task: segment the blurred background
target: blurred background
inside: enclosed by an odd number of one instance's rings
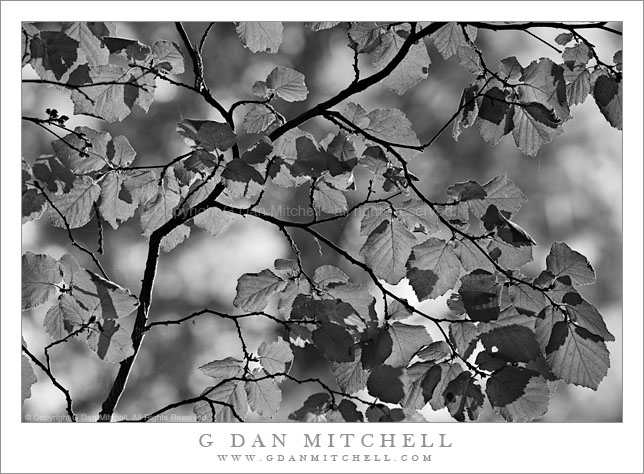
[[[617,341],[608,344],[612,366],[597,391],[558,383],[550,385],[553,392],[549,411],[542,421],[567,422],[622,421],[622,134],[608,125],[590,96],[583,105],[572,107],[573,119],[565,123],[563,135],[543,147],[535,159],[522,155],[508,135],[496,148],[485,143],[476,128],[465,130],[457,143],[451,138],[451,125],[432,147],[413,161],[411,169],[421,180],[419,185],[430,199],[444,200],[447,186],[471,179],[484,183],[502,173],[515,182],[529,199],[514,219],[540,244],[535,249],[535,261],[522,269],[526,275],[535,276],[545,267],[545,258],[553,241],[566,241],[571,247],[587,256],[597,273],[597,284],[581,288],[584,297],[597,306]],[[272,267],[274,259],[292,256],[287,242],[275,227],[252,218],[237,218],[216,239],[194,227],[190,239],[160,260],[149,320],[177,319],[205,307],[231,312],[237,279],[243,274]],[[225,107],[240,99],[252,99],[250,88],[256,80],[262,80],[279,64],[304,73],[310,96],[303,102],[274,101],[276,107],[287,119],[336,94],[353,80],[352,52],[347,46],[346,29],[342,26],[315,33],[299,23],[284,23],[284,39],[278,54],[253,54],[241,46],[232,23],[216,24],[204,48],[205,77],[214,95]],[[213,360],[242,354],[233,323],[208,316],[180,326],[158,327],[147,334],[116,414],[140,416],[201,392],[210,382],[196,367]],[[127,137],[138,154],[134,165],[163,164],[188,150],[174,127],[183,118],[222,120],[197,94],[158,80],[155,99],[147,115],[138,108],[121,123],[110,124],[84,116],[73,116],[73,102],[63,93],[41,85],[25,84],[22,89],[23,115],[44,117],[46,107],[71,117],[68,127],[83,125]],[[445,62],[429,41],[430,58],[429,78],[400,96],[378,85],[350,99],[367,108],[396,107],[408,116],[421,142],[429,140],[456,111],[462,91],[474,77],[458,66],[455,56]],[[71,341],[52,350],[52,367],[59,381],[71,391],[77,413],[97,414],[119,366],[100,361],[82,341]],[[140,233],[138,214],[115,231],[105,224],[105,254],[101,260],[111,278],[138,295],[148,246]],[[525,33],[479,31],[477,42],[493,69],[501,58],[515,55],[524,67],[541,56],[562,62],[557,52]],[[86,268],[94,268],[89,260],[70,245],[65,230],[50,227],[45,219],[22,226],[22,249],[58,257],[71,252]],[[368,283],[368,277],[337,255],[296,231],[293,235],[302,252],[307,271],[323,264],[337,265],[357,283]],[[64,414],[64,398],[36,368],[38,379],[22,413]],[[119,23],[117,35],[150,44],[160,38],[181,43],[172,23]],[[365,239],[359,235],[359,220],[351,217],[319,229],[356,257]],[[23,338],[37,357],[51,340],[42,325],[48,305],[22,315]],[[281,208],[307,207],[308,189],[284,189],[270,185],[263,201],[266,212]],[[42,154],[51,153],[51,137],[31,123],[22,123],[22,155],[29,163]],[[332,384],[332,374],[315,350],[296,348],[294,376],[316,376]],[[273,421],[282,421],[319,387],[284,382],[282,407]],[[263,319],[242,322],[250,350],[282,333],[281,328]],[[598,56],[608,64],[616,51],[622,49],[621,36],[588,30],[585,37],[596,46]],[[77,239],[92,250],[98,246],[95,221],[74,232]],[[315,119],[302,126],[319,140],[335,130],[327,121]],[[448,312],[444,297],[419,304],[422,310],[439,318]],[[194,43],[198,40],[208,23],[184,24]],[[453,421],[445,409],[435,413],[427,408],[423,413],[429,421]],[[395,291],[417,304],[410,286],[403,280]],[[531,30],[552,44],[559,30]],[[480,421],[502,421],[487,404]],[[363,77],[371,72],[369,57],[360,58]],[[190,418],[192,407],[182,407],[172,413]],[[242,136],[241,149],[253,143],[257,136]],[[364,191],[349,194],[350,205],[362,199]],[[29,65],[23,69],[23,78],[38,78]],[[180,81],[192,82],[189,63]],[[358,189],[364,189],[365,175],[357,174]],[[245,114],[238,109],[235,119],[239,128]],[[37,24],[42,28],[59,29],[59,25]],[[126,328],[135,318],[121,321]]]

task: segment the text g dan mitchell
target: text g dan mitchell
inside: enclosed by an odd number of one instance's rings
[[[446,434],[431,434],[377,433],[356,434],[352,433],[300,434],[296,436],[284,434],[268,434],[244,435],[237,433],[231,433],[228,438],[227,445],[216,447],[239,448],[286,448],[291,447],[314,448],[424,448],[447,448],[452,447],[452,443]],[[214,447],[213,434],[205,433],[199,436],[198,441],[201,447]]]

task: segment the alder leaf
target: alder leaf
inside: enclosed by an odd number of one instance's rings
[[[484,400],[484,396],[479,385],[475,381],[469,371],[462,371],[454,380],[450,381],[443,393],[446,405],[451,415],[458,421],[463,422],[467,419],[471,421],[476,421],[482,410]]]
[[[282,393],[277,384],[275,379],[269,378],[261,378],[266,374],[262,371],[252,373],[250,377],[256,380],[250,380],[245,383],[245,388],[250,409],[257,413],[258,415],[271,418],[277,413],[282,399]]]
[[[177,132],[184,137],[184,140],[188,146],[195,148],[199,146],[210,152],[217,150],[225,151],[236,143],[236,136],[228,124],[214,121],[202,120],[185,119],[177,124]]]
[[[326,421],[325,415],[331,410],[332,404],[331,396],[325,392],[314,394],[308,397],[300,408],[289,415],[288,419],[303,422]]]
[[[562,134],[563,130],[558,119],[553,115],[551,111],[539,103],[535,102],[528,104],[514,107],[514,123],[513,136],[516,144],[526,155],[535,156],[542,145],[549,143],[556,137]]]
[[[424,41],[420,40],[412,45],[403,59],[396,67],[382,82],[383,86],[388,88],[401,95],[428,76],[428,68],[431,63]],[[405,29],[390,29],[380,36],[380,43],[374,52],[373,63],[375,70],[379,71],[385,68],[398,53],[401,48],[406,41],[410,32]]]
[[[279,97],[288,102],[301,101],[305,100],[308,94],[308,90],[305,83],[305,76],[299,72],[289,68],[283,67],[276,67],[268,76],[266,80],[267,87],[274,92]]]
[[[101,187],[99,210],[102,218],[112,226],[115,230],[119,225],[133,216],[136,209],[136,205],[125,201],[120,198],[122,187],[126,177],[122,174],[116,171],[107,172],[100,183]]]
[[[43,254],[36,254],[27,250],[22,256],[22,304],[22,310],[26,310],[34,308],[43,304],[56,294],[60,283],[62,279],[59,263],[50,256]]]
[[[237,380],[233,380],[217,386],[212,386],[205,389],[202,395],[206,397],[214,403],[212,405],[205,401],[200,401],[195,404],[193,410],[198,421],[205,422],[215,421],[228,423],[240,421],[237,417],[243,420],[246,418],[248,410],[248,400],[245,388],[245,383]]]
[[[240,360],[230,357],[219,360],[215,360],[201,366],[198,368],[201,372],[215,380],[214,384],[217,385],[227,379],[242,377],[244,370],[244,362]]]
[[[396,218],[391,221],[385,220],[373,230],[360,251],[360,255],[364,257],[366,263],[373,271],[376,276],[383,279],[389,283],[395,285],[405,276],[405,263],[409,257],[413,246],[416,242],[416,237]]]
[[[330,186],[324,182],[315,186],[313,190],[313,204],[317,212],[323,212],[330,215],[342,214],[346,212],[348,204],[345,196],[343,192]]]
[[[90,67],[98,66],[107,64],[109,59],[109,52],[103,43],[103,37],[112,35],[116,33],[116,26],[114,22],[73,22],[71,23],[63,23],[62,30],[68,37],[78,41],[80,50],[84,53],[85,59]]]
[[[483,69],[481,65],[480,58],[476,52],[469,46],[460,46],[457,50],[457,57],[459,65],[465,69],[469,72],[473,74],[479,75],[483,73]]]
[[[339,325],[328,322],[323,322],[313,331],[312,335],[313,341],[318,348],[324,355],[328,359],[335,362],[351,362],[355,360],[355,355],[354,342],[352,337],[344,328]]]
[[[282,42],[283,27],[281,22],[239,22],[236,26],[236,31],[239,38],[244,46],[254,53],[261,52],[266,52],[276,54]]]
[[[586,285],[594,283],[596,278],[595,273],[587,258],[580,253],[573,250],[564,242],[554,242],[551,247],[550,252],[546,258],[546,269],[554,275],[554,277],[559,277],[563,275],[569,276],[573,283],[579,285]]]
[[[521,102],[526,104],[531,103],[538,104],[541,108],[553,110],[556,117],[553,118],[563,121],[569,120],[570,114],[566,94],[566,89],[562,66],[556,64],[551,60],[547,58],[541,58],[523,69],[523,73],[520,79],[522,84],[517,87]]]
[[[265,370],[270,374],[280,373],[285,372],[287,365],[292,363],[294,356],[289,344],[279,337],[277,341],[269,343],[263,342],[260,345],[258,349],[258,354],[260,363]]]
[[[527,202],[527,198],[515,184],[503,175],[499,175],[483,185],[483,189],[486,195],[483,199],[474,199],[467,201],[472,212],[478,217],[482,217],[486,212],[490,205],[494,205],[500,211],[505,211],[510,213],[510,217],[518,212],[525,202]]]
[[[85,322],[83,317],[87,313],[72,296],[67,293],[60,294],[60,296],[57,304],[52,305],[47,312],[43,324],[46,330],[54,340],[60,340],[77,329]]]
[[[409,384],[409,380],[405,372],[402,368],[396,368],[386,365],[381,365],[373,370],[370,375],[367,382],[367,387],[369,394],[384,402],[393,403],[397,403],[401,401],[405,394],[405,387]]]
[[[363,334],[360,341],[362,367],[368,370],[372,370],[376,367],[381,365],[389,358],[392,353],[393,347],[393,342],[391,333],[388,327],[373,328],[373,326],[369,326],[367,330]]]
[[[116,37],[105,36],[101,39],[111,54],[114,54],[132,62],[138,63],[143,62],[148,58],[152,51],[150,47],[136,40]]]
[[[277,118],[273,111],[263,104],[254,104],[244,118],[243,127],[244,131],[248,133],[261,133],[267,130],[270,126]]]
[[[196,226],[207,232],[214,237],[218,236],[228,224],[234,220],[234,216],[217,208],[210,208],[194,217],[193,221]]]
[[[531,421],[545,415],[548,409],[550,395],[550,391],[544,378],[533,371],[518,367],[506,366],[492,374],[487,383],[486,393],[494,410],[510,422],[516,421],[521,422]]]
[[[355,348],[355,359],[349,362],[333,363],[332,370],[335,380],[342,391],[348,394],[353,394],[365,388],[369,374],[369,372],[364,370],[361,362],[362,354],[360,345]]]
[[[395,322],[389,326],[388,330],[392,343],[391,355],[384,361],[385,364],[394,367],[406,367],[414,356],[424,347],[432,343],[432,339],[424,326],[418,325],[410,325],[397,322]]]
[[[315,269],[313,277],[313,282],[317,285],[325,287],[335,283],[346,283],[349,281],[349,277],[337,267],[330,265],[323,265]]]
[[[132,338],[131,331],[126,329],[113,319],[106,319],[101,326],[91,329],[87,338],[87,343],[90,349],[103,361],[115,364],[121,362],[131,356],[135,353],[132,342]]]
[[[58,81],[64,81],[84,57],[84,54],[79,54],[80,43],[59,31],[41,31],[30,38],[29,47],[30,63],[40,78],[45,80]]]
[[[152,63],[154,67],[164,70],[173,74],[180,74],[184,72],[184,57],[178,45],[174,42],[163,40],[157,40],[152,47]]]
[[[420,410],[427,404],[432,397],[435,388],[441,377],[441,368],[431,363],[416,363],[407,369],[407,375],[409,379],[409,384],[404,397],[400,404],[405,408]]]
[[[535,359],[540,356],[541,351],[536,339],[536,334],[528,328],[524,326],[514,325],[509,325],[493,329],[480,335],[480,339],[486,349],[498,358],[510,362],[528,362]]]
[[[477,28],[469,25],[463,27],[457,23],[453,22],[450,22],[433,33],[430,37],[440,54],[446,59],[457,53],[459,47],[468,45],[467,39],[474,41],[477,35]]]
[[[463,366],[458,362],[450,363],[449,361],[436,365],[441,368],[440,380],[436,385],[430,401],[431,408],[436,411],[441,409],[446,406],[443,394],[449,383],[456,378],[459,374],[463,372]]]
[[[595,306],[585,300],[577,293],[570,292],[564,296],[563,301],[570,317],[573,322],[587,330],[593,334],[600,337],[605,341],[614,341],[615,337],[609,332],[601,315]]]
[[[429,235],[436,233],[440,230],[439,220],[435,212],[424,202],[419,199],[412,199],[404,201],[400,204],[395,206],[395,211],[396,215],[407,227],[411,231],[420,231]]]
[[[444,341],[438,341],[432,343],[428,346],[420,351],[417,355],[421,360],[431,362],[438,363],[443,362],[451,356],[452,352],[450,346]]]
[[[342,22],[333,21],[329,21],[327,22],[305,22],[304,25],[314,31],[318,31],[330,29],[341,23]]]
[[[477,328],[475,324],[471,322],[454,322],[449,324],[449,337],[460,355],[467,358],[471,355],[476,345],[477,339]]]
[[[97,185],[93,179],[87,176],[79,176],[74,180],[72,189],[66,193],[58,195],[50,195],[50,198],[53,203],[49,210],[50,221],[53,226],[60,227],[65,227],[65,221],[72,229],[85,226],[91,219],[93,210],[93,206],[100,196],[101,188]],[[60,215],[64,216],[65,220]]]
[[[407,265],[407,276],[412,287],[419,300],[423,301],[429,298],[435,298],[442,295],[456,284],[461,272],[461,265],[450,243],[441,239],[432,237],[412,249]]]
[[[596,390],[601,382],[607,374],[610,366],[609,353],[604,342],[599,337],[592,334],[583,328],[571,326],[565,322],[559,322],[554,324],[551,337],[546,352],[546,361],[555,376],[565,382],[590,388]]]
[[[169,169],[163,179],[162,186],[158,187],[155,197],[149,200],[139,209],[141,229],[144,237],[149,238],[155,230],[159,228],[174,217],[174,211],[180,201],[180,187],[172,169]]]
[[[38,380],[35,374],[33,366],[31,361],[23,353],[21,356],[21,403],[23,404],[26,399],[31,397],[31,386],[35,384]]]
[[[547,305],[546,299],[543,293],[527,285],[514,285],[509,288],[509,295],[514,305],[519,312],[530,315],[538,315]]]
[[[286,282],[267,269],[255,274],[249,273],[245,274],[240,277],[237,284],[236,295],[232,305],[244,310],[251,312],[264,310],[268,303],[268,299],[273,293],[282,291],[286,286]]]

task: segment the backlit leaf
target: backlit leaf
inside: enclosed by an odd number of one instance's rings
[[[237,285],[237,292],[233,304],[237,307],[246,311],[262,311],[268,303],[269,296],[284,289],[286,285],[286,282],[267,269],[255,274],[249,273],[239,278]]]
[[[269,75],[266,80],[267,87],[276,93],[277,96],[288,102],[301,101],[305,100],[308,94],[308,90],[305,83],[305,76],[299,72],[289,68],[283,67],[276,67]]]
[[[236,27],[237,34],[244,46],[254,53],[260,52],[277,53],[282,41],[282,37],[283,27],[281,22],[239,22]]]
[[[417,296],[420,301],[430,298],[435,298],[442,295],[456,284],[461,272],[460,262],[455,254],[452,246],[444,240],[436,238],[432,238],[414,247],[407,263],[407,277]]]
[[[48,301],[57,291],[57,286],[62,280],[58,262],[49,256],[44,254],[37,254],[27,251],[22,256],[22,310],[32,309]]]

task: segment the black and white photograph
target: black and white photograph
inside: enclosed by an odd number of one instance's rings
[[[587,428],[633,448],[619,472],[641,472],[642,413],[625,406],[627,397],[641,405],[642,249],[641,61],[626,38],[642,23],[630,23],[623,12],[643,7],[635,1],[613,14],[604,1],[594,17],[568,9],[559,18],[553,1],[547,15],[529,15],[520,2],[504,2],[516,18],[467,19],[466,2],[446,2],[452,7],[433,14],[427,2],[352,2],[351,15],[334,1],[313,22],[304,2],[275,2],[271,15],[259,15],[240,1],[218,16],[217,2],[188,2],[202,13],[184,20],[180,2],[167,2],[175,18],[145,19],[152,2],[136,2],[142,14],[117,22],[118,11],[78,6],[46,17],[27,8],[2,25],[3,102],[9,86],[16,106],[2,118],[2,142],[12,141],[11,155],[3,150],[3,250],[14,263],[2,267],[2,295],[12,297],[11,313],[3,307],[3,381],[8,352],[16,382],[3,398],[3,420],[10,416],[25,436],[94,436],[101,451],[126,431],[134,440],[157,435],[192,459],[186,468],[212,472],[327,472],[344,468],[357,472],[546,472],[547,459],[532,465],[469,464],[466,453],[484,457],[496,444],[486,433],[499,439],[530,436],[531,452],[566,441],[562,433],[573,429],[602,446]],[[146,469],[167,473],[182,461],[167,461],[153,438],[139,448],[156,454]],[[560,464],[592,473],[592,458]],[[594,469],[617,463],[599,449]],[[29,471],[48,464],[24,458],[20,468]],[[290,3],[301,15],[275,20]],[[107,472],[108,465],[84,466],[84,472]],[[11,250],[6,249],[6,228],[12,228]],[[55,459],[50,472],[65,468]],[[366,13],[376,3],[377,19]],[[116,10],[131,2],[111,2]]]

